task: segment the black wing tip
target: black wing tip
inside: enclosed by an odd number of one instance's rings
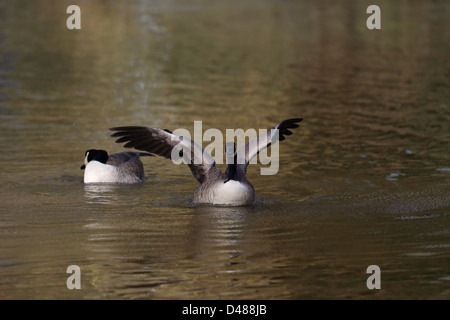
[[[119,126],[117,127],[112,127],[108,129],[111,131],[126,131],[141,130],[147,127],[143,126]]]
[[[279,131],[279,141],[283,141],[287,138],[284,136],[289,136],[293,134],[289,129],[294,129],[299,127],[299,122],[303,121],[303,118],[291,118],[281,121],[276,127]]]
[[[141,152],[139,153],[138,153],[140,157],[149,156],[156,156],[154,154]]]
[[[133,126],[119,126],[117,127],[112,127],[108,129],[111,131],[119,131],[130,130],[128,129],[133,128]]]
[[[284,122],[292,122],[297,123],[295,122],[300,122],[304,119],[302,118],[290,118],[283,121]]]
[[[302,119],[304,118],[289,118],[291,119],[287,119],[281,122],[280,124],[285,125],[291,125],[297,127],[300,125],[296,124],[304,120]]]
[[[109,128],[109,130],[114,132],[109,136],[114,137],[118,137],[123,139],[129,136],[142,131],[147,129],[147,127],[141,126],[121,126],[117,127],[113,127]],[[116,142],[119,143],[124,141],[119,141],[120,139],[119,138]]]
[[[299,126],[299,122],[303,121],[303,118],[292,118],[281,121],[280,123],[274,127],[272,128],[274,129],[276,128],[282,130],[298,128]]]

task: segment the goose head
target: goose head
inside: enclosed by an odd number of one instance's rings
[[[103,150],[90,149],[85,152],[85,156],[84,163],[80,168],[81,169],[85,169],[87,164],[91,161],[96,160],[94,161],[98,161],[104,164],[106,164],[106,163],[108,159],[108,153],[104,150]]]

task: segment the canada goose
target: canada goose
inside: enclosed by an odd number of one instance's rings
[[[293,133],[288,130],[299,127],[297,123],[303,120],[302,118],[294,118],[282,121],[266,134],[250,141],[236,151],[235,143],[227,143],[225,150],[226,156],[235,158],[233,163],[229,163],[225,173],[215,166],[215,160],[197,144],[186,137],[173,134],[171,130],[140,126],[127,126],[110,128],[114,133],[110,136],[118,138],[115,142],[120,143],[126,142],[124,147],[146,151],[166,158],[171,159],[172,151],[176,146],[180,153],[180,157],[184,153],[190,156],[189,167],[193,175],[200,184],[194,191],[193,203],[198,203],[224,205],[243,205],[253,202],[255,193],[253,185],[246,178],[247,167],[251,159],[262,150],[277,142],[276,136],[280,142]],[[236,161],[243,158],[245,161]]]
[[[142,156],[152,156],[152,154],[135,152],[122,152],[109,155],[105,150],[90,149],[85,152],[85,158],[84,163],[80,168],[85,170],[84,175],[84,183],[138,183],[144,181],[145,176],[144,173],[143,165],[139,157]]]

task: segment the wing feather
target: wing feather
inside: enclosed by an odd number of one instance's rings
[[[245,172],[252,158],[258,154],[262,150],[279,141],[282,141],[286,139],[286,135],[287,136],[293,135],[291,130],[300,127],[297,123],[302,121],[302,118],[292,118],[290,119],[284,120],[277,125],[271,128],[268,133],[252,140],[242,147],[237,151],[238,163],[240,163]]]
[[[111,136],[117,138],[116,143],[125,143],[124,147],[129,148],[133,148],[155,154],[174,161],[180,159],[173,159],[173,155],[184,158],[188,165],[194,177],[201,183],[207,179],[210,168],[216,168],[214,159],[197,144],[193,141],[186,137],[177,135],[166,129],[162,129],[150,127],[138,126],[124,126],[111,128],[109,129],[114,132]]]

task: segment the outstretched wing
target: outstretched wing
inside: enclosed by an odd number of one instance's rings
[[[293,133],[289,130],[299,127],[297,123],[302,121],[302,118],[291,118],[293,119],[288,119],[281,122],[276,126],[271,128],[269,132],[265,135],[259,137],[250,141],[245,145],[240,148],[237,152],[238,165],[240,162],[243,167],[245,172],[249,163],[253,157],[257,155],[260,151],[279,141],[283,141],[288,136]]]
[[[107,164],[118,166],[124,163],[134,159],[138,157],[145,156],[152,156],[154,155],[148,153],[138,152],[126,151],[128,152],[122,152],[111,154],[108,157]]]
[[[208,171],[212,168],[216,168],[214,159],[197,144],[193,141],[186,137],[177,135],[166,129],[165,130],[157,128],[140,126],[125,126],[110,128],[110,130],[115,132],[111,136],[117,138],[115,143],[125,143],[123,147],[146,151],[153,154],[177,161],[183,158],[187,163],[194,177],[201,183],[207,178]]]

